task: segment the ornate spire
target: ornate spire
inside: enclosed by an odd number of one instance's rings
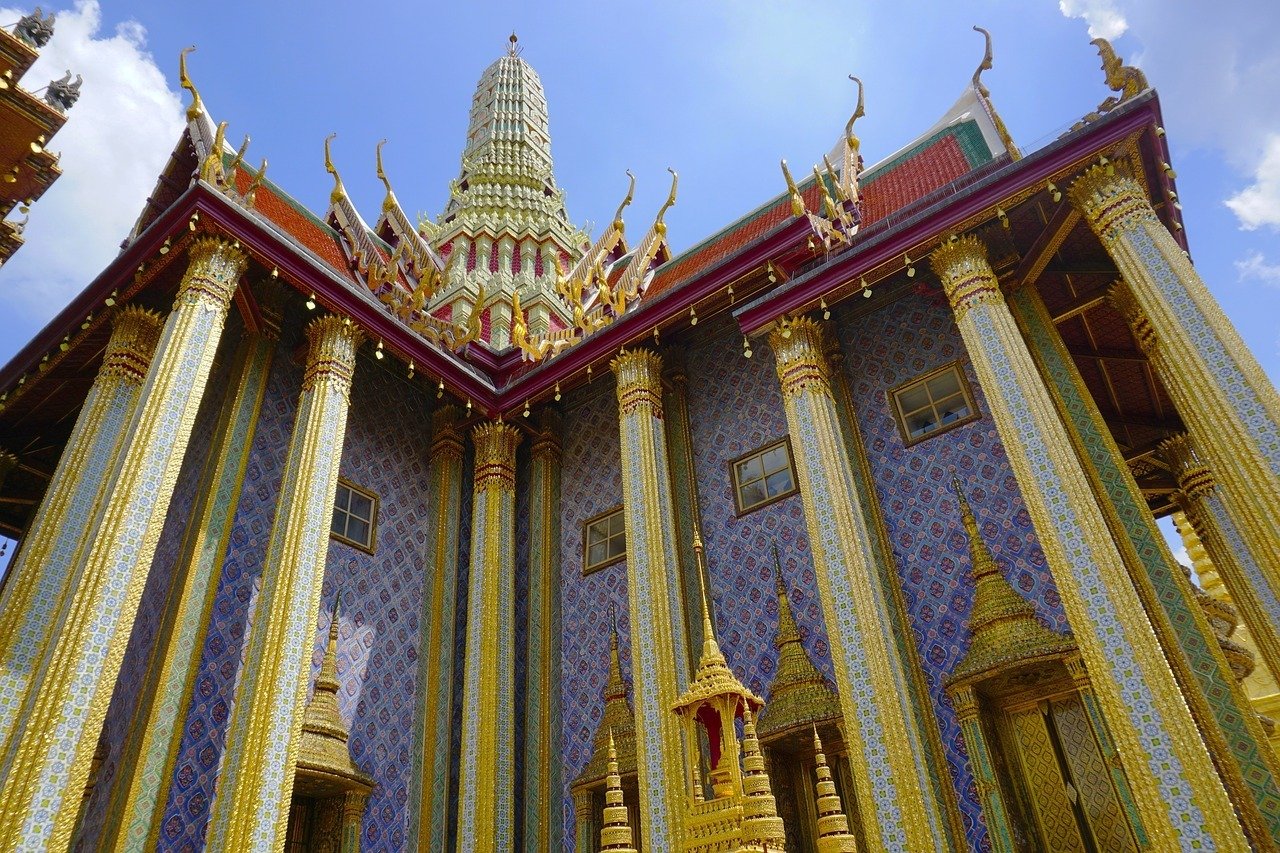
[[[786,843],[783,821],[777,814],[775,800],[759,744],[754,718],[749,707],[744,710],[743,771],[743,819],[740,851],[783,851]]]
[[[776,545],[774,549],[774,572],[779,611],[779,625],[775,643],[778,653],[777,673],[770,688],[768,706],[760,713],[759,734],[767,739],[774,734],[841,717],[838,698],[809,658],[803,646],[800,633],[791,611]]]
[[[1044,656],[1061,655],[1075,648],[1073,638],[1051,632],[1036,620],[1033,606],[1019,595],[1004,578],[981,537],[977,522],[965,497],[959,479],[953,476],[953,487],[958,499],[963,523],[968,537],[971,562],[971,574],[975,587],[974,602],[970,620],[971,646],[948,680],[952,684],[976,679],[1004,666]]]
[[[632,830],[629,824],[628,811],[624,801],[614,741],[610,730],[608,741],[608,768],[602,826],[600,836],[601,850],[622,853],[636,853]]]
[[[603,689],[604,709],[600,724],[596,731],[592,758],[572,784],[576,786],[595,782],[606,775],[608,758],[611,746],[616,740],[619,759],[623,773],[634,773],[636,764],[635,745],[636,738],[634,717],[627,698],[627,688],[621,673],[617,626],[614,608],[611,604],[609,610],[611,632],[607,681]]]
[[[699,578],[701,598],[704,642],[701,657],[693,679],[689,687],[677,703],[680,707],[694,705],[711,696],[731,694],[741,696],[746,700],[745,704],[758,708],[764,703],[743,685],[729,667],[716,639],[711,619],[706,589],[704,551],[699,534],[695,530],[693,540]]]
[[[813,728],[813,739],[816,763],[817,827],[818,834],[817,853],[857,853],[856,838],[850,833],[848,822],[826,761],[816,724]]]

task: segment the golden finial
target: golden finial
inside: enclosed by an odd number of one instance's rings
[[[227,180],[229,184],[234,185],[234,178],[237,171],[243,163],[246,152],[251,140],[249,134],[245,134],[242,144],[226,169]]]
[[[790,171],[786,160],[782,159],[780,163],[786,182],[791,204],[791,211],[793,216],[798,217],[804,216],[806,212],[803,198],[794,180]]]
[[[624,233],[625,227],[622,216],[624,209],[632,203],[636,180],[634,175],[629,168],[626,172],[630,182],[628,191],[626,195],[616,211],[613,222],[613,226],[620,234]]]
[[[188,108],[186,114],[188,121],[193,120],[202,114],[204,110],[202,100],[198,91],[189,76],[187,70],[186,56],[197,49],[193,44],[181,50],[179,62],[180,86],[190,92],[192,96],[192,102]]]
[[[831,184],[836,200],[840,202],[846,202],[850,200],[849,196],[846,194],[846,190],[842,185],[842,181],[838,179],[836,169],[832,163],[828,154],[823,153],[823,163],[828,174],[831,178]]]
[[[628,812],[624,800],[612,728],[609,731],[607,771],[605,799],[600,836],[600,846],[602,851],[617,851],[617,853],[636,853],[632,830],[629,824]]]
[[[326,137],[324,141],[324,163],[326,171],[334,177],[335,184],[330,196],[330,200],[331,204],[336,204],[346,196],[345,189],[339,174],[331,158],[331,143],[332,139],[336,138],[336,131]]]
[[[860,145],[859,138],[853,133],[854,124],[858,118],[865,117],[864,98],[864,86],[860,78],[853,75],[848,75],[850,80],[856,83],[858,88],[858,96],[855,110],[846,124],[845,131],[846,142],[855,156],[859,153]],[[846,169],[851,164],[846,164]]]
[[[699,533],[696,528],[693,533],[693,546],[698,575],[702,612],[704,643],[703,657],[722,656],[713,630],[709,603],[706,586],[706,573],[704,549]]]
[[[987,110],[996,130],[998,136],[1013,160],[1021,159],[1021,154],[1003,121],[990,98],[990,92],[981,81],[981,75],[984,70],[990,70],[993,66],[993,55],[992,38],[989,32],[984,28],[974,25],[973,30],[980,33],[984,36],[985,46],[983,59],[973,74],[972,83],[974,88]]]
[[[992,39],[988,30],[975,25],[972,30],[983,34],[985,41],[985,49],[983,59],[973,74],[972,81],[973,86],[984,98],[989,96],[989,91],[981,81],[981,75],[984,70],[989,70],[993,68],[993,54]]]
[[[1140,69],[1128,66],[1120,59],[1107,39],[1099,37],[1092,40],[1091,44],[1095,45],[1103,62],[1102,69],[1105,73],[1105,81],[1108,87],[1119,94],[1119,100],[1124,101],[1137,95],[1150,87],[1144,74]]]
[[[857,853],[856,839],[850,832],[846,817],[823,752],[823,746],[815,723],[813,730],[817,783],[816,788],[817,799],[816,803],[818,840],[816,853]]]
[[[668,197],[659,211],[655,221],[654,227],[659,235],[665,235],[666,231],[666,226],[664,219],[666,211],[676,203],[678,182],[678,173],[669,166],[667,170],[672,174],[672,184]]]
[[[261,162],[260,166],[247,187],[244,199],[245,203],[251,207],[255,204],[257,191],[264,182],[268,165],[268,160],[264,157]]]
[[[952,480],[952,486],[958,500],[962,521],[971,540],[977,542],[981,542],[978,525],[968,502],[958,475],[953,473]]]
[[[224,121],[217,125],[213,144],[200,169],[200,179],[215,186],[221,186],[225,181],[226,175],[222,163],[222,154],[225,143],[225,135],[228,122]]]
[[[518,56],[521,50],[518,44],[518,37],[514,29],[508,39],[508,46],[507,51],[509,56]]]
[[[823,215],[828,221],[835,221],[838,217],[835,201],[831,194],[827,184],[822,175],[816,163],[813,167],[813,173],[816,185],[819,189],[821,195]]]

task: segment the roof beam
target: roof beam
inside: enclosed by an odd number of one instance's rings
[[[1056,324],[1084,313],[1106,302],[1106,292],[1095,292],[1082,297],[1077,297],[1061,307],[1051,312],[1051,319]]]
[[[1012,289],[1017,289],[1036,281],[1068,235],[1080,221],[1081,213],[1071,204],[1059,204],[1054,213],[1023,258],[1012,276]]]
[[[1107,360],[1145,363],[1149,360],[1142,352],[1110,348],[1096,348],[1068,345],[1067,350],[1072,357],[1100,360]]]

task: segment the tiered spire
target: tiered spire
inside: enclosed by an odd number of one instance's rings
[[[632,830],[629,823],[628,811],[624,801],[614,741],[610,730],[608,746],[608,766],[604,809],[600,839],[601,851],[617,851],[617,853],[636,853]]]
[[[850,833],[848,822],[824,755],[822,743],[816,725],[812,729],[816,764],[817,826],[818,836],[816,853],[856,853],[857,846],[855,837]]]
[[[740,851],[783,851],[786,843],[783,819],[777,815],[775,799],[759,745],[754,718],[749,707],[744,710],[743,775],[743,819]]]
[[[602,718],[596,732],[592,758],[574,782],[574,786],[592,783],[605,776],[610,745],[616,741],[620,765],[624,773],[635,772],[635,743],[636,737],[634,717],[627,698],[627,687],[621,673],[617,626],[612,606],[610,610],[611,630],[608,677],[602,692],[604,707]]]

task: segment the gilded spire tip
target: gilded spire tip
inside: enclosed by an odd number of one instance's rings
[[[193,120],[203,113],[203,105],[199,93],[188,74],[186,58],[188,54],[196,50],[196,46],[192,45],[180,50],[179,67],[180,86],[190,92],[192,96],[192,102],[186,113],[188,120]]]

